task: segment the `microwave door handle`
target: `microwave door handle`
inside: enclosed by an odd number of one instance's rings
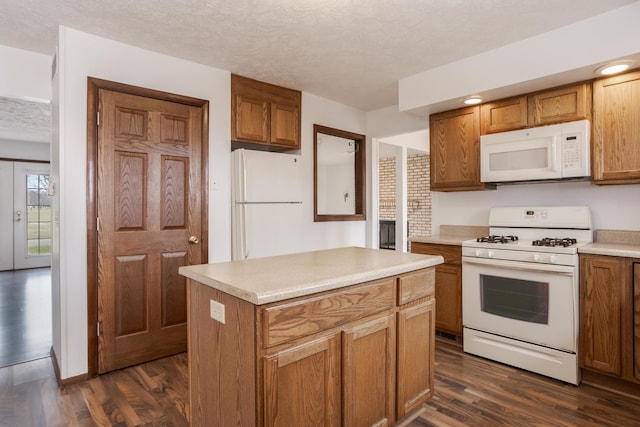
[[[554,137],[552,142],[551,143],[551,155],[550,168],[553,172],[557,172],[558,170],[558,166],[557,162],[558,158],[557,153],[557,142],[555,137]]]

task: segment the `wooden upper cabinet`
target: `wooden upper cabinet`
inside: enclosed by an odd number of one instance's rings
[[[481,134],[487,134],[507,131],[519,129],[527,127],[527,95],[482,104],[480,107],[481,113]]]
[[[592,147],[592,179],[595,184],[617,184],[640,183],[640,71],[593,81],[593,124]]]
[[[480,182],[480,154],[479,150],[480,128],[480,110],[479,106],[474,106],[430,115],[430,169],[431,191],[455,191],[478,190],[496,187],[492,185],[486,185]]]
[[[555,89],[542,91],[528,95],[528,127],[539,126],[571,121],[587,119],[591,119],[592,99],[591,82],[583,82],[585,83],[576,84]]]
[[[300,147],[301,102],[301,91],[281,87],[235,75],[231,75],[231,137],[232,141],[246,142],[270,146],[283,149],[287,148],[292,149]]]

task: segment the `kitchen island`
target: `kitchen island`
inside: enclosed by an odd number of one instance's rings
[[[351,247],[240,261],[181,267],[180,273],[188,278],[190,415],[192,426],[375,426],[391,425],[407,417],[433,394],[434,309],[434,266],[443,262],[442,257]]]

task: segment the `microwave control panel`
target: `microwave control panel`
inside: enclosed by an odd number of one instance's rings
[[[561,124],[561,157],[562,177],[583,177],[590,176],[590,129],[588,120],[570,122]]]

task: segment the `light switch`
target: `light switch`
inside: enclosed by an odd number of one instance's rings
[[[225,322],[225,308],[224,304],[222,304],[216,301],[212,300],[210,300],[210,317],[215,320],[219,321],[219,322],[224,324]]]

